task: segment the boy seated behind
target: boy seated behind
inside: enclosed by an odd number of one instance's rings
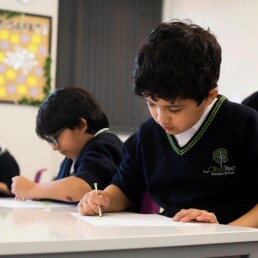
[[[109,130],[109,123],[107,118],[97,101],[89,92],[79,88],[65,88],[55,90],[41,105],[36,118],[36,132],[40,138],[44,139],[51,145],[53,150],[57,150],[65,156],[56,179],[52,182],[46,183],[36,183],[22,176],[14,177],[12,185],[12,193],[19,199],[52,199],[69,202],[78,202],[83,196],[87,192],[94,189],[94,183],[97,182],[100,189],[104,189],[110,182],[122,158],[122,143],[120,139]]]
[[[19,167],[17,163],[17,162],[13,156],[4,146],[0,146],[0,197],[9,197],[13,196],[11,192],[12,177],[19,175],[20,171]]]
[[[217,83],[220,75],[221,53],[221,48],[214,35],[209,31],[189,22],[173,21],[159,25],[152,31],[146,42],[141,48],[137,57],[136,66],[134,74],[134,92],[145,99],[150,113],[152,117],[141,125],[138,131],[125,142],[124,156],[117,173],[113,178],[111,185],[102,191],[87,193],[78,205],[79,212],[83,215],[90,215],[97,214],[99,204],[103,212],[123,211],[132,203],[141,198],[142,193],[147,191],[155,202],[164,209],[164,215],[172,217],[174,221],[188,222],[193,221],[228,224],[243,226],[258,227],[258,161],[258,115],[256,111],[239,104],[231,102],[225,97],[218,94]]]

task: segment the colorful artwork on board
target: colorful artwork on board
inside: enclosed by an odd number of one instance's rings
[[[43,89],[46,83],[45,73],[44,69],[46,61],[50,54],[51,32],[51,19],[50,17],[19,13],[13,13],[16,15],[9,15],[14,12],[0,10],[0,101],[7,101],[16,102],[23,98],[42,100],[44,97],[44,91]]]

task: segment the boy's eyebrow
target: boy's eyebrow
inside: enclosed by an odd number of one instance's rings
[[[176,108],[181,107],[185,106],[182,104],[178,104],[172,103],[169,105],[163,105],[166,107],[178,107]],[[152,104],[155,104],[155,102],[153,102],[145,98],[146,101]]]
[[[180,104],[170,103],[172,104],[168,106],[173,107],[183,107],[184,105],[185,104]]]

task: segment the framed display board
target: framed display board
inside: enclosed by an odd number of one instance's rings
[[[51,17],[42,16],[30,14],[13,12],[12,11],[0,10],[0,101],[17,102],[24,100],[42,101],[46,95],[50,86],[50,58],[51,36]]]

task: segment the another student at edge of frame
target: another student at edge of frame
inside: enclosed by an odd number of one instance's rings
[[[59,173],[54,181],[47,183],[36,183],[22,176],[13,178],[12,191],[16,198],[21,200],[28,199],[53,199],[68,202],[78,202],[83,196],[87,192],[94,189],[94,183],[97,182],[100,189],[104,189],[110,182],[122,158],[122,142],[115,134],[110,131],[108,119],[96,99],[88,92],[79,88],[65,88],[55,90],[43,103],[39,109],[36,120],[36,132],[39,137],[49,142],[53,150],[57,150],[66,157],[61,164]]]
[[[185,222],[194,221],[258,227],[258,161],[258,116],[256,111],[239,104],[231,102],[224,96],[218,94],[218,81],[220,73],[221,55],[221,48],[214,34],[203,28],[188,21],[173,20],[167,23],[163,23],[154,28],[147,40],[138,53],[134,75],[134,92],[144,98],[152,118],[141,124],[137,132],[127,139],[124,145],[124,157],[110,185],[102,191],[87,193],[78,204],[78,210],[83,215],[90,215],[97,214],[99,204],[103,212],[114,212],[124,210],[147,190],[153,200],[164,209],[164,215],[171,217],[175,221]]]
[[[12,178],[20,174],[20,171],[19,166],[16,160],[12,154],[3,146],[0,146],[0,197],[13,197],[11,190]]]
[[[258,91],[257,91],[253,93],[249,96],[245,98],[242,102],[242,104],[250,107],[256,110],[257,112],[258,110]]]

